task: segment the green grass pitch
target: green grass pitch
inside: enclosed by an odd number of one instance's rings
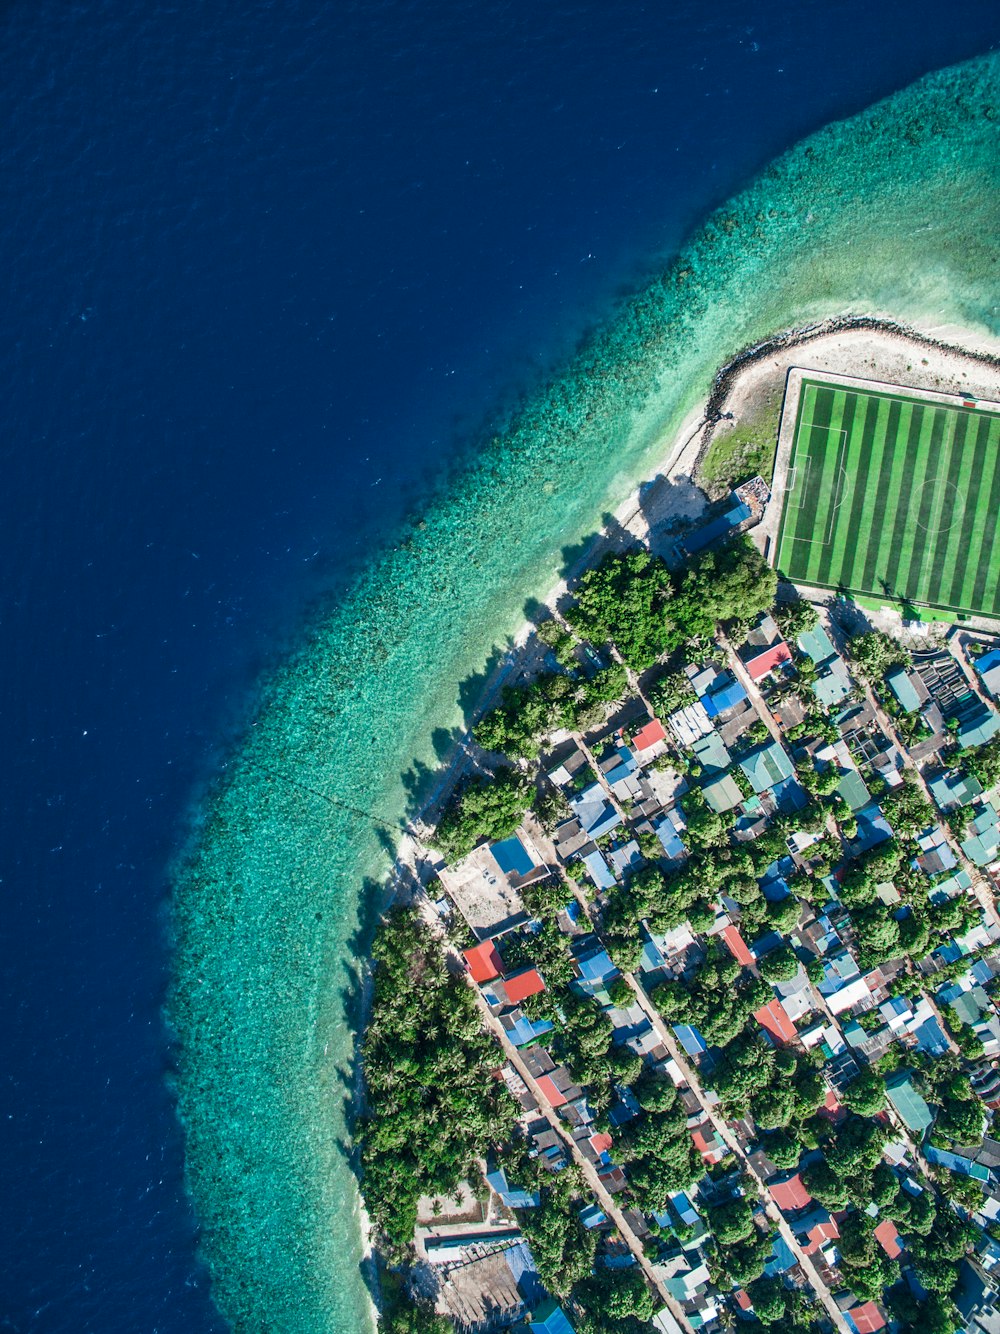
[[[1000,616],[1000,414],[970,406],[939,404],[897,393],[850,388],[806,379],[802,383],[777,546],[776,568],[790,580],[807,585],[957,613]]]

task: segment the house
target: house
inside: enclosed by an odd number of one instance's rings
[[[812,1198],[805,1186],[799,1173],[795,1173],[781,1181],[770,1181],[767,1185],[767,1189],[774,1202],[782,1212],[793,1212],[803,1209],[812,1202]]]
[[[563,788],[574,786],[578,779],[585,777],[589,768],[587,758],[574,742],[568,742],[551,757],[552,768],[548,770],[547,776],[556,787]]]
[[[632,745],[641,758],[645,759],[652,755],[657,747],[661,747],[666,740],[666,732],[659,720],[654,717],[651,721],[644,726],[633,736]]]
[[[727,673],[718,679],[709,692],[703,696],[702,703],[708,718],[714,719],[734,708],[747,699],[746,689]]]
[[[735,925],[729,925],[722,930],[720,934],[721,938],[733,956],[742,966],[749,967],[753,966],[755,962],[754,957],[739,931]]]
[[[797,645],[813,662],[817,669],[817,676],[811,687],[819,703],[828,710],[836,708],[852,693],[853,684],[845,662],[837,652],[825,629],[819,625],[799,636]]]
[[[692,1025],[673,1025],[673,1031],[678,1041],[688,1056],[698,1056],[707,1051],[707,1045],[702,1037]]]
[[[728,1147],[716,1129],[710,1123],[706,1122],[690,1131],[691,1137],[695,1147],[705,1161],[711,1164],[720,1162],[728,1153]]]
[[[997,859],[1000,854],[1000,825],[995,807],[987,801],[967,829],[967,837],[961,842],[961,847],[966,856],[977,865],[985,867]]]
[[[963,1328],[971,1334],[1000,1334],[1000,1293],[994,1281],[978,1263],[965,1259],[959,1265],[959,1284],[953,1296],[954,1302],[964,1322]]]
[[[902,1253],[902,1247],[899,1241],[899,1234],[893,1222],[886,1218],[874,1228],[874,1235],[889,1259],[897,1259]]]
[[[777,784],[793,777],[794,771],[791,761],[781,746],[774,741],[753,751],[740,762],[740,767],[749,781],[754,792],[759,794],[772,788]]]
[[[518,1004],[529,997],[545,990],[545,984],[540,974],[533,967],[526,967],[504,978],[501,983],[497,983],[494,988],[497,993],[504,995],[508,1004]]]
[[[548,1020],[530,1020],[519,1009],[500,1015],[500,1022],[512,1043],[519,1048],[527,1046],[553,1030],[554,1025]]]
[[[825,1207],[818,1204],[792,1223],[793,1229],[805,1253],[812,1254],[821,1249],[830,1242],[839,1238],[839,1229],[837,1223]]]
[[[539,1306],[533,1314],[530,1327],[533,1334],[576,1334],[562,1308],[551,1296]]]
[[[775,999],[754,1012],[753,1017],[762,1027],[776,1046],[782,1046],[795,1040],[797,1033],[796,1027],[788,1016],[779,1000]]]
[[[583,853],[581,859],[591,879],[597,888],[605,890],[613,887],[616,883],[614,874],[601,852],[596,847],[591,850]]]
[[[752,512],[747,504],[732,491],[728,500],[725,512],[684,536],[675,545],[675,552],[681,560],[696,554],[716,542],[727,537],[742,523],[751,518]]]
[[[889,1100],[899,1117],[910,1132],[920,1139],[933,1123],[933,1116],[927,1103],[914,1087],[912,1072],[900,1071],[886,1079],[886,1092]]]
[[[983,745],[1000,731],[1000,716],[983,702],[979,701],[979,707],[974,708],[963,718],[956,737],[959,746],[965,748]]]
[[[530,1192],[511,1186],[504,1169],[498,1168],[486,1173],[485,1179],[491,1188],[508,1208],[525,1208],[538,1207],[541,1199],[539,1192]]]
[[[929,780],[928,785],[932,796],[939,808],[944,812],[969,804],[984,792],[982,786],[974,776],[947,770],[940,775]]]
[[[739,655],[751,679],[756,682],[762,679],[782,664],[792,661],[792,653],[771,616],[765,613],[747,637],[747,641],[741,649]]]
[[[854,1334],[875,1334],[886,1326],[886,1319],[878,1305],[872,1301],[868,1301],[844,1312],[844,1318]]]
[[[996,698],[1000,697],[1000,649],[993,649],[974,660],[974,666],[987,690]]]
[[[764,1273],[767,1278],[780,1278],[796,1267],[798,1260],[780,1232],[776,1232],[772,1240],[772,1248],[771,1255],[765,1266]]]
[[[907,713],[917,710],[930,699],[930,694],[922,679],[915,671],[899,666],[887,674],[885,680],[900,706]]]
[[[743,794],[731,775],[727,773],[702,787],[702,793],[708,806],[717,814],[723,814],[740,805],[744,799]]]
[[[577,796],[569,799],[568,804],[571,810],[590,839],[596,840],[608,833],[621,824],[621,817],[606,797],[602,788],[595,782]]]
[[[480,984],[491,981],[501,975],[503,967],[502,961],[493,941],[486,941],[478,945],[464,951],[464,956],[471,975],[474,981]]]

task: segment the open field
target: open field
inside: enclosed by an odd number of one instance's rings
[[[979,406],[974,401],[803,378],[796,404],[788,404],[795,420],[777,548],[776,567],[793,582],[953,612],[989,616],[1000,615],[1000,413],[993,404]]]

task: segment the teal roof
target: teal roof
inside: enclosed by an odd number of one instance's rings
[[[991,739],[1000,729],[1000,715],[990,711],[983,715],[976,715],[981,719],[976,724],[960,729],[957,738],[959,745],[963,747],[969,747],[981,745]]]
[[[963,851],[976,865],[985,866],[996,859],[1000,848],[1000,826],[998,826],[997,814],[992,805],[987,804],[982,811],[971,823],[969,836],[960,844]]]
[[[871,796],[859,772],[854,769],[850,769],[842,776],[836,790],[844,799],[853,812],[861,810],[871,802]]]
[[[576,1334],[563,1310],[552,1298],[548,1298],[534,1312],[530,1328],[540,1334]]]
[[[982,794],[983,787],[973,775],[946,773],[930,780],[929,785],[932,796],[940,809],[945,810],[954,805],[964,806],[968,804],[977,796]]]
[[[836,651],[833,644],[824,628],[818,624],[815,628],[805,632],[799,636],[797,642],[800,649],[818,665],[833,655]]]
[[[732,763],[732,759],[720,735],[714,731],[694,742],[692,751],[707,772],[722,772],[728,769]]]
[[[931,1125],[934,1118],[927,1103],[914,1088],[911,1074],[902,1071],[886,1081],[886,1090],[889,1100],[908,1129],[916,1135],[922,1136]]]
[[[836,708],[849,696],[852,690],[852,685],[845,665],[839,659],[832,662],[814,682],[812,688],[819,703],[828,710]]]
[[[702,791],[706,801],[710,808],[717,813],[721,814],[733,809],[743,801],[743,795],[732,776],[727,773],[704,786]]]
[[[906,669],[902,667],[897,667],[886,676],[886,681],[902,708],[908,713],[920,708],[921,700],[910,680]]]
[[[775,741],[753,752],[741,761],[741,767],[756,793],[767,791],[778,783],[793,776],[794,771],[791,762],[781,747]]]

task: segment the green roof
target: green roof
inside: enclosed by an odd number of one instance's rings
[[[728,769],[732,763],[732,759],[720,735],[714,731],[695,742],[692,748],[694,754],[707,772],[722,772]]]
[[[908,1129],[915,1135],[922,1136],[934,1121],[927,1102],[918,1094],[913,1086],[911,1073],[899,1072],[886,1081],[886,1090],[889,1100]]]
[[[733,809],[743,801],[743,795],[730,773],[724,775],[705,785],[702,790],[705,799],[710,808],[717,813],[721,814]]]
[[[907,712],[912,712],[920,707],[921,699],[913,685],[905,668],[899,666],[886,676],[886,682],[896,697],[902,708]]]
[[[756,793],[767,791],[778,783],[793,776],[794,771],[791,763],[784,751],[775,741],[753,752],[741,761],[741,767]]]
[[[825,629],[817,623],[816,627],[799,635],[797,643],[800,649],[818,665],[834,654],[836,650]]]
[[[871,796],[859,772],[854,769],[850,769],[842,776],[836,790],[844,799],[854,813],[860,810],[871,803]]]

